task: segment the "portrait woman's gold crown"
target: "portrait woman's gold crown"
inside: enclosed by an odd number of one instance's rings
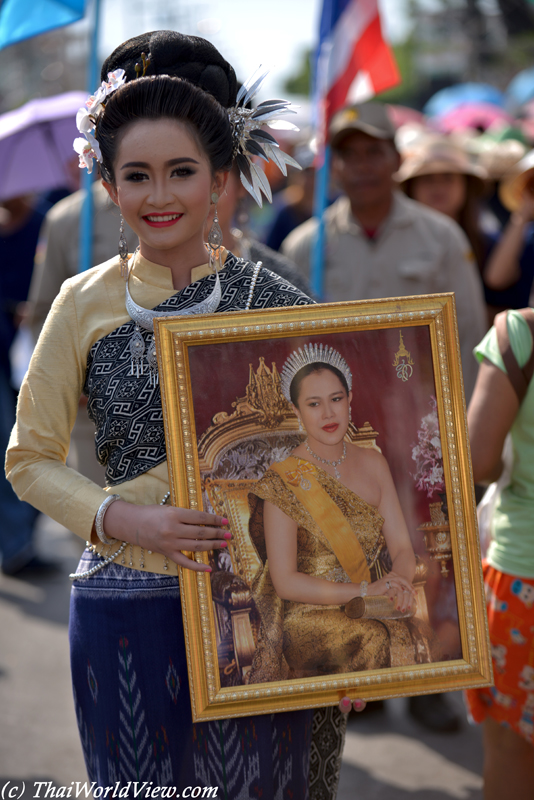
[[[281,389],[283,394],[287,401],[291,402],[290,389],[292,381],[298,372],[304,367],[310,364],[320,363],[330,365],[342,373],[346,380],[349,391],[352,389],[352,375],[347,363],[338,351],[329,346],[325,346],[322,344],[304,344],[303,348],[293,351],[287,359],[281,371]]]

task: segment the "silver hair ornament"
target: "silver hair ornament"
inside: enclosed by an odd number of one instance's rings
[[[310,364],[322,363],[334,367],[342,373],[346,380],[349,391],[352,389],[352,375],[347,363],[340,353],[329,346],[325,346],[322,344],[304,344],[303,348],[299,348],[291,353],[284,364],[280,373],[281,379],[281,390],[286,400],[291,403],[290,387],[293,380],[296,375],[301,369]]]
[[[258,93],[268,73],[260,67],[241,87],[237,95],[236,104],[227,111],[232,128],[234,158],[239,171],[242,184],[261,208],[263,204],[262,194],[272,203],[272,193],[267,177],[261,168],[251,160],[256,156],[267,162],[273,161],[283,174],[287,176],[287,164],[301,170],[297,161],[283,151],[272,134],[262,128],[266,126],[274,130],[299,130],[294,124],[278,118],[281,113],[296,113],[289,101],[276,99],[264,101],[253,110],[245,107]]]

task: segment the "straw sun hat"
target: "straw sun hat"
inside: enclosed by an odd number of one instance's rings
[[[399,170],[394,176],[397,182],[402,184],[411,179],[425,175],[445,173],[456,173],[471,176],[482,182],[488,177],[485,169],[471,162],[468,156],[463,149],[451,141],[440,138],[430,138],[426,140],[418,140],[412,149],[407,152]]]
[[[534,150],[531,150],[515,165],[504,175],[499,188],[499,196],[502,203],[509,211],[514,212],[521,206],[523,192],[529,181],[534,178]]]

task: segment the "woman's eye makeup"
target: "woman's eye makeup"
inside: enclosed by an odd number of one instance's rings
[[[317,400],[311,400],[306,403],[306,405],[311,408],[318,406],[321,402]],[[345,396],[344,394],[340,394],[331,398],[332,403],[333,402],[339,402],[343,400]]]
[[[139,182],[148,178],[148,177],[145,173],[138,171],[134,171],[126,174],[125,179],[126,181],[135,182]]]
[[[189,166],[179,166],[172,169],[171,177],[185,178],[196,174],[195,169]],[[150,179],[148,173],[137,170],[125,174],[125,180],[131,182],[139,182]]]
[[[190,167],[186,166],[175,167],[172,172],[172,176],[187,177],[195,174],[195,170]]]

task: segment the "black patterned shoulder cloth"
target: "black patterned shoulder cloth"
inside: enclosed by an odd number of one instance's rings
[[[130,320],[94,343],[88,355],[84,393],[88,398],[88,412],[96,427],[95,442],[97,459],[105,467],[107,486],[114,486],[130,480],[156,467],[167,460],[159,383],[153,386],[147,369],[140,375],[132,375],[130,342],[134,333],[135,323]],[[259,265],[236,257],[229,252],[224,267],[219,274],[222,293],[217,313],[248,309],[255,310],[313,304],[312,300],[290,283]],[[179,313],[203,300],[212,293],[216,275],[210,275],[195,282],[158,305],[154,310]],[[152,335],[144,329],[141,333],[147,348]]]

